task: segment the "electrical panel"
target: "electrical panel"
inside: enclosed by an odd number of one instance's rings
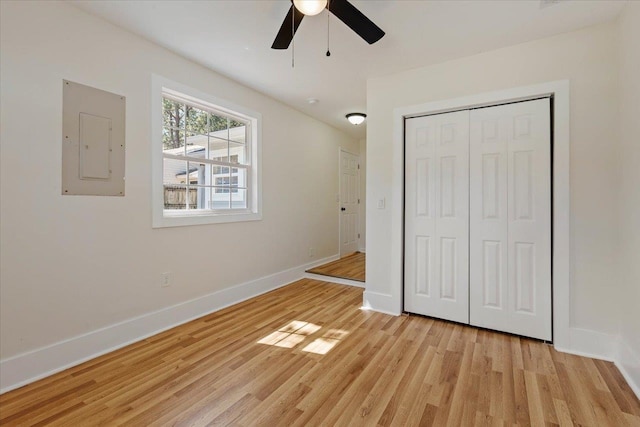
[[[62,147],[62,195],[73,195],[124,196],[125,192],[125,131],[126,97],[69,81],[63,79],[63,124]]]

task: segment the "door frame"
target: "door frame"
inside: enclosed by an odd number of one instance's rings
[[[360,155],[352,152],[341,147],[339,147],[338,154],[338,218],[338,257],[342,257],[343,254],[341,253],[342,247],[341,241],[342,227],[341,221],[342,217],[340,208],[342,204],[341,183],[342,185],[342,153],[346,153],[357,157],[359,167],[360,161]],[[360,167],[357,168],[356,185],[357,197],[360,201]],[[357,230],[356,233],[360,234],[360,208],[358,205],[357,214],[356,226]],[[357,238],[358,242],[356,251],[358,251],[360,246],[360,237]]]
[[[391,204],[391,295],[365,294],[365,305],[377,310],[398,315],[402,313],[403,290],[404,244],[404,119],[425,115],[527,100],[540,97],[549,97],[553,98],[552,113],[552,134],[551,138],[553,146],[552,159],[552,302],[552,330],[555,348],[573,348],[570,332],[570,281],[571,277],[570,254],[570,86],[568,79],[497,91],[404,107],[394,108]]]

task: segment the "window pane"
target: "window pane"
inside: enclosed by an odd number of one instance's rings
[[[229,143],[225,140],[221,140],[214,138],[209,138],[209,158],[213,160],[221,161],[225,162],[229,162],[228,155],[228,149]]]
[[[171,185],[186,184],[186,180],[187,162],[185,161],[165,158],[163,161],[163,183],[167,185]]]
[[[163,97],[163,123],[164,127],[170,127],[180,129],[184,129],[185,109],[185,105],[176,101],[171,100]]]
[[[247,146],[243,144],[238,144],[233,142],[229,142],[229,162],[237,164],[248,164]]]
[[[194,162],[187,162],[188,166],[189,174],[189,184],[196,184],[205,185],[205,172],[206,168],[205,164]]]
[[[237,122],[233,122],[237,126],[233,127],[230,127],[229,132],[229,140],[243,145],[246,141],[246,127],[244,124]]]
[[[219,176],[215,178],[214,184],[217,188],[216,189],[218,193],[229,193],[231,185],[231,182],[233,182],[234,178],[237,183],[237,177],[221,176]]]
[[[213,165],[211,169],[212,169],[212,184],[215,185],[215,178],[223,176],[227,176],[228,178],[230,168],[222,166],[217,166]]]
[[[212,196],[211,205],[211,209],[229,209],[230,203],[230,188],[228,187],[218,188],[220,187],[214,187]]]
[[[186,108],[186,117],[187,130],[191,132],[196,134],[205,135],[209,132],[208,117],[209,114],[206,112],[197,108],[187,105]]]
[[[186,141],[185,132],[180,130],[165,127],[163,130],[163,152],[171,154],[181,155],[184,154],[184,148]]]
[[[247,171],[244,169],[234,169],[235,172],[232,172],[231,177],[231,186],[233,187],[237,187],[244,188],[248,187],[247,182]],[[237,188],[233,189],[237,190]]]
[[[192,209],[210,209],[209,203],[211,190],[210,187],[202,186],[197,186],[193,188],[190,187],[190,190],[194,191],[195,195],[195,207]]]
[[[221,130],[223,131],[218,131],[212,132],[209,134],[210,138],[210,143],[213,144],[218,144],[215,146],[219,147],[226,144],[228,140],[228,131],[226,130]]]
[[[190,189],[188,193],[190,197],[187,197],[187,189],[185,185],[170,185],[164,184],[164,209],[171,209],[173,210],[178,209],[182,210],[186,208],[188,198],[191,210],[196,208],[196,189]]]
[[[231,128],[236,127],[243,126],[246,124],[239,121],[233,119],[229,119],[229,127]]]
[[[208,137],[204,135],[195,135],[191,133],[187,133],[186,140],[187,147],[186,150],[186,155],[190,157],[205,158],[206,154],[206,149],[208,142]]]
[[[246,209],[247,207],[247,190],[245,189],[237,189],[237,191],[232,193],[232,209]]]
[[[227,128],[228,130],[228,120],[226,117],[218,115],[211,113],[209,116],[209,132],[216,134],[219,138],[228,139]]]
[[[212,209],[229,209],[233,190],[231,186],[233,179],[238,177],[231,177],[229,173],[229,168],[224,167],[220,169],[226,173],[214,175],[214,179],[213,184],[217,187],[214,187],[212,201]]]

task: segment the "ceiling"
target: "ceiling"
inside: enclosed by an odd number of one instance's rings
[[[312,17],[305,17],[295,36],[295,67],[292,67],[292,50],[272,50],[270,46],[291,4],[288,0],[166,1],[70,1],[76,6],[220,73],[283,102],[294,108],[344,131],[357,138],[365,138],[365,125],[353,126],[344,119],[345,114],[356,111],[366,113],[366,79],[445,61],[578,29],[615,19],[624,5],[625,1],[585,1],[527,0],[467,1],[349,0],[361,11],[386,32],[385,36],[372,46],[368,44],[331,14],[330,21],[330,57],[326,57],[327,43],[327,11]],[[316,98],[320,101],[313,105],[308,103],[308,98]]]

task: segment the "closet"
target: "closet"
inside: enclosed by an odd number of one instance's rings
[[[411,118],[405,121],[405,224],[404,307],[405,311],[545,340],[551,340],[551,143],[550,98]]]

